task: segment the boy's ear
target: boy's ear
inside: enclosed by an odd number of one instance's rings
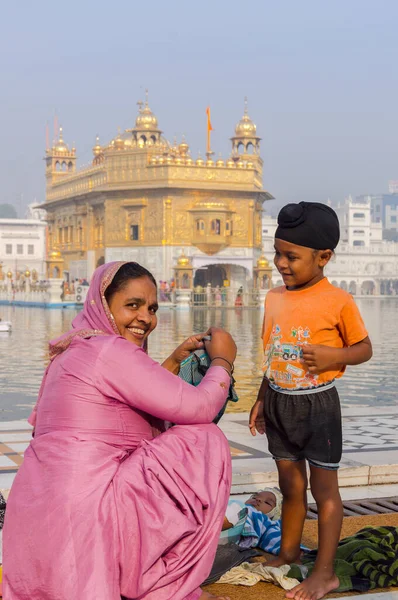
[[[329,262],[333,255],[333,251],[329,249],[325,250],[323,250],[319,251],[319,266],[324,267]]]

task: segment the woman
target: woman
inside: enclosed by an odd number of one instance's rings
[[[72,330],[50,344],[51,363],[44,376],[33,421],[36,431],[10,493],[4,529],[4,597],[10,600],[117,600],[121,598],[151,600],[203,600],[211,596],[198,588],[210,572],[228,500],[231,477],[230,454],[226,439],[212,421],[226,400],[236,348],[231,336],[222,330],[211,330],[211,341],[205,344],[213,364],[198,387],[190,386],[176,376],[180,363],[192,350],[203,346],[203,335],[193,336],[174,351],[162,366],[150,359],[144,351],[148,336],[156,328],[157,295],[156,282],[148,271],[136,263],[109,263],[98,268],[94,274],[83,310],[74,320]],[[153,427],[161,431],[165,420],[178,424],[154,438]]]

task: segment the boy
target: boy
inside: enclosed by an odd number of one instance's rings
[[[309,464],[311,490],[318,507],[319,552],[315,566],[309,578],[288,592],[285,596],[299,600],[318,600],[338,586],[339,582],[333,570],[333,562],[340,535],[343,512],[338,486],[337,472],[342,451],[342,430],[339,398],[333,380],[342,376],[347,365],[361,364],[372,357],[371,343],[361,317],[353,299],[348,293],[331,285],[323,272],[339,241],[339,223],[336,213],[328,206],[316,203],[287,204],[278,214],[278,227],[275,234],[275,265],[286,285],[270,290],[266,298],[263,332],[265,375],[250,415],[249,427],[252,435],[266,431],[270,451],[276,461],[280,486],[283,495],[281,552],[272,565],[299,562],[301,537],[307,510],[307,483],[306,460]]]

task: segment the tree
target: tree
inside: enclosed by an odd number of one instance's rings
[[[17,212],[14,206],[10,204],[4,203],[5,204],[0,204],[0,218],[17,218]]]

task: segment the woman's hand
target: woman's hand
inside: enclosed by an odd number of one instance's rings
[[[204,348],[203,337],[209,335],[209,331],[204,333],[198,334],[193,335],[188,338],[174,350],[174,352],[163,362],[162,366],[175,374],[179,374],[180,365],[185,359],[189,357],[191,353],[198,349]]]
[[[216,328],[212,327],[209,331],[211,337],[210,341],[205,341],[205,348],[212,361],[217,357],[224,359],[229,363],[233,364],[235,360],[237,351],[236,345],[231,335],[226,331],[220,328]],[[223,366],[227,366],[226,362]]]

